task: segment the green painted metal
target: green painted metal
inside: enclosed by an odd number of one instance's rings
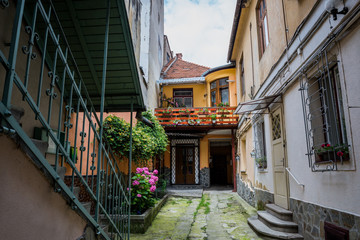
[[[106,218],[112,227],[114,233],[122,239],[129,239],[130,221],[130,193],[126,189],[125,179],[109,146],[103,138],[102,122],[104,109],[131,111],[131,126],[133,110],[144,109],[142,94],[126,12],[124,3],[116,0],[107,0],[106,17],[104,17],[104,9],[91,6],[105,6],[103,1],[94,1],[85,5],[77,1],[57,2],[27,1],[25,6],[25,1],[18,0],[8,60],[0,49],[0,65],[6,72],[5,86],[0,104],[0,113],[4,120],[1,127],[10,133],[16,133],[31,151],[33,158],[49,176],[54,184],[54,191],[63,194],[73,209],[86,218],[89,224],[105,239],[110,239],[99,224],[100,218]],[[26,106],[26,114],[31,114],[47,133],[47,137],[55,144],[55,166],[51,166],[46,158],[37,148],[10,112],[11,104]],[[26,58],[25,74],[15,73],[15,68],[22,22],[28,22],[32,28],[25,54],[29,54]],[[95,217],[88,213],[72,191],[77,186],[81,186],[95,205]],[[40,76],[34,80],[30,74],[34,64],[30,64],[32,52],[35,47],[40,51]],[[71,171],[66,185],[56,171],[65,164]],[[65,25],[72,23],[78,26],[62,26],[59,16],[55,10],[58,6],[62,10],[67,9],[65,13],[61,12],[61,17],[68,17],[71,21],[64,21]],[[100,20],[94,21],[81,11],[91,8],[96,12]],[[12,99],[13,86],[17,87],[23,101]],[[75,155],[81,158],[79,164],[74,163]],[[49,101],[42,101],[45,93],[49,96]],[[49,78],[44,77],[44,71],[50,71]],[[101,93],[97,87],[101,75]],[[129,156],[130,172],[132,156]],[[80,43],[79,34],[84,34]],[[100,109],[100,118],[95,112]],[[40,40],[35,41],[38,32]],[[48,89],[44,89],[45,84],[49,84]],[[98,55],[102,48],[103,56]],[[130,184],[131,173],[127,182]],[[71,154],[70,147],[75,150]],[[86,149],[88,154],[82,154]],[[85,164],[86,171],[82,171]],[[23,18],[24,8],[26,13]],[[73,10],[69,11],[69,5]],[[78,21],[74,21],[74,15]],[[103,23],[99,28],[99,22]],[[99,37],[99,31],[103,36]],[[95,38],[92,34],[98,34]],[[78,148],[80,154],[76,154]],[[76,47],[72,48],[74,42]],[[90,77],[91,81],[86,80]]]
[[[11,107],[10,101],[11,102],[12,91],[13,85],[13,81],[15,73],[15,68],[18,49],[20,35],[21,25],[22,21],[21,21],[23,14],[24,10],[25,0],[19,0],[17,4],[16,10],[16,14],[14,20],[12,32],[11,43],[9,54],[9,58],[8,65],[10,69],[10,70],[6,72],[6,75],[3,96],[2,101],[8,109],[9,108]]]
[[[102,85],[101,96],[100,117],[100,137],[99,141],[98,160],[98,165],[103,164],[102,159],[102,152],[103,130],[103,120],[104,102],[105,98],[106,76],[107,59],[108,51],[108,44],[109,32],[110,10],[110,0],[107,1],[106,23],[105,33],[104,40],[104,49],[103,66]],[[100,205],[99,201],[100,191],[100,187],[98,187],[96,192],[98,201],[97,200],[95,211],[95,218],[98,222],[99,216],[99,207]],[[100,174],[99,167],[98,169],[97,186],[100,186],[100,177],[99,179]]]
[[[133,119],[133,99],[131,96],[131,100],[130,119],[130,140],[129,155],[128,178],[128,192],[130,203],[131,201],[131,180],[132,168],[131,170],[132,162],[132,137]],[[128,239],[130,239],[130,213],[128,217]],[[131,204],[129,204],[129,214],[130,212],[131,214]]]

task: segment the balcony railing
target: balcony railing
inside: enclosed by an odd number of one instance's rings
[[[238,116],[233,114],[236,108],[234,107],[206,107],[202,108],[158,108],[155,110],[155,114],[160,122],[160,124],[167,128],[186,127],[212,127],[217,128],[236,127],[238,122]]]

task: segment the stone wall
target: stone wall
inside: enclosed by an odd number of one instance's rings
[[[238,195],[244,199],[244,200],[252,206],[255,207],[255,193],[254,189],[245,182],[241,180],[240,176],[237,173],[236,177],[237,187],[237,191]]]
[[[355,240],[360,239],[360,217],[343,212],[319,206],[314,204],[308,203],[290,198],[290,209],[293,213],[293,219],[299,226],[299,232],[303,235],[305,240],[312,240],[325,239],[324,222],[328,222],[338,226],[349,230],[349,234],[350,240]]]
[[[210,187],[210,169],[205,167],[200,170],[200,183],[203,187],[207,188]]]
[[[262,189],[256,188],[254,188],[255,194],[255,198],[254,203],[255,201],[255,206],[258,210],[262,210],[264,209],[266,204],[269,203],[274,203],[274,194],[268,191]]]

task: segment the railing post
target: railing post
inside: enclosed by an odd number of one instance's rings
[[[9,109],[11,106],[11,99],[12,95],[13,81],[15,74],[16,58],[17,56],[20,33],[23,15],[24,10],[25,0],[19,0],[18,2],[17,0],[16,14],[14,20],[14,26],[13,24],[11,43],[9,54],[9,70],[7,71],[5,81],[2,101],[7,108]]]
[[[97,171],[97,177],[96,194],[96,198],[95,217],[96,222],[100,221],[99,220],[100,190],[100,180],[101,170],[100,172],[102,153],[102,149],[103,127],[103,122],[104,102],[105,96],[106,74],[107,66],[108,44],[109,29],[110,15],[110,0],[107,1],[106,24],[105,34],[104,47],[103,67],[102,80],[101,99],[100,116],[100,125],[99,127],[100,129],[98,154]]]
[[[132,135],[133,117],[133,99],[131,96],[131,100],[130,117],[130,141],[129,146],[130,144],[129,151],[129,162],[128,171],[129,169],[128,176],[128,185],[129,191],[128,189],[129,203],[128,222],[128,239],[130,239],[130,228],[131,204],[131,176],[132,168],[131,170],[132,160]]]

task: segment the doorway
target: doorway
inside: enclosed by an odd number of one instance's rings
[[[274,111],[271,116],[272,130],[272,144],[273,160],[274,168],[273,166],[274,176],[274,185],[275,191],[274,198],[275,204],[286,209],[290,208],[289,207],[288,202],[288,182],[285,167],[286,169],[285,148],[283,128],[283,121],[282,117],[281,108]]]
[[[232,160],[231,156],[232,150],[230,141],[217,141],[215,142],[210,142],[210,157],[209,161],[210,173],[210,185],[233,185],[232,164]]]
[[[195,184],[195,161],[194,154],[195,150],[194,145],[177,145],[176,148],[176,184]]]

